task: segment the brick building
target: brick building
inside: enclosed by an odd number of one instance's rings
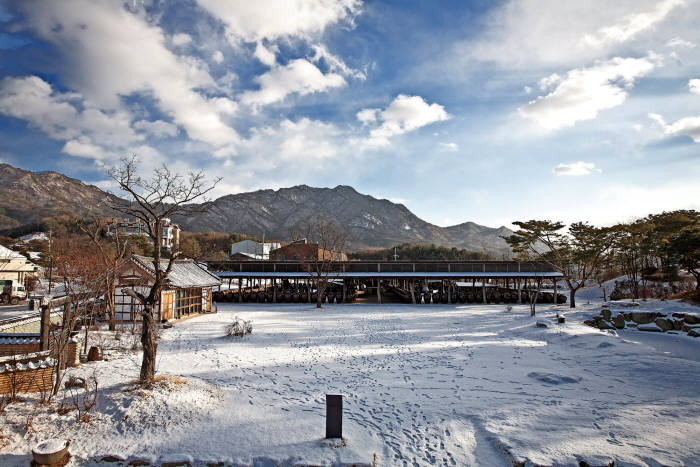
[[[289,260],[300,260],[315,261],[320,260],[347,261],[347,256],[345,253],[323,249],[317,243],[308,243],[303,240],[285,245],[270,252],[270,260],[280,261]]]

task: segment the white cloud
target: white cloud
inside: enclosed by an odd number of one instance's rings
[[[121,2],[75,0],[71,2],[50,2],[37,9],[27,4],[25,11],[30,25],[40,37],[57,45],[61,53],[64,83],[81,93],[90,102],[102,109],[119,109],[122,104],[122,97],[145,92],[150,93],[159,109],[172,118],[174,123],[183,127],[191,138],[208,143],[216,147],[236,144],[239,138],[235,130],[224,123],[210,100],[200,94],[199,89],[216,89],[216,83],[208,73],[205,65],[194,59],[174,55],[165,45],[166,38],[160,28],[147,22],[145,15],[127,10]]]
[[[212,60],[218,64],[222,63],[224,60],[224,56],[223,54],[219,49],[212,54]]]
[[[305,167],[316,167],[325,160],[336,159],[341,153],[344,142],[343,134],[335,125],[305,118],[301,118],[296,121],[285,119],[278,124],[252,129],[251,137],[242,143],[242,151],[246,154],[252,155],[247,164],[242,166],[243,170],[249,169],[258,172],[271,170],[277,167],[280,161],[285,161],[285,164],[292,164],[288,170],[299,170]]]
[[[188,44],[192,42],[192,38],[189,34],[181,33],[177,33],[172,36],[171,40],[174,46],[182,46]]]
[[[369,138],[366,142],[369,147],[385,146],[389,144],[389,138],[420,128],[429,124],[449,119],[450,115],[445,110],[443,106],[436,103],[429,104],[420,96],[411,96],[399,94],[386,109],[378,113],[377,120],[381,121],[381,125],[370,132]],[[366,110],[373,111],[377,109],[362,109],[358,114],[358,119],[360,114]]]
[[[552,88],[555,85],[562,81],[562,77],[555,73],[551,75],[543,78],[539,81],[538,86],[541,91],[545,91]]]
[[[542,67],[558,66],[572,68],[599,58],[631,53],[642,54],[649,50],[648,38],[663,43],[672,35],[695,36],[697,29],[697,15],[674,15],[671,22],[671,15],[642,29],[642,22],[635,18],[651,12],[652,18],[659,7],[677,4],[656,0],[621,0],[612,2],[608,0],[567,1],[557,0],[505,0],[489,10],[485,16],[483,29],[471,39],[457,42],[446,57],[446,66],[470,67],[472,59],[494,63],[509,69],[535,69]],[[630,38],[639,37],[644,32],[644,41],[617,42],[606,39],[606,27],[610,27],[610,38],[620,38],[637,30]],[[600,42],[597,47],[592,47],[581,39],[587,35]],[[612,29],[623,33],[617,36]]]
[[[667,124],[661,115],[652,113],[648,115],[650,118],[659,124],[665,134],[671,136],[688,136],[696,143],[700,143],[700,116],[691,116],[682,118],[671,124]]]
[[[561,163],[552,169],[553,173],[560,176],[582,176],[589,175],[595,172],[601,172],[601,170],[597,168],[594,163],[592,163],[581,161],[570,163]]]
[[[666,42],[666,46],[674,48],[679,47],[689,48],[693,48],[697,45],[691,42],[678,37],[674,37]]]
[[[168,136],[173,137],[177,135],[178,131],[177,126],[161,120],[152,121],[140,120],[133,124],[134,128],[144,131],[157,138]]]
[[[632,87],[636,79],[649,73],[659,63],[656,55],[644,58],[623,58],[617,57],[605,62],[598,62],[593,67],[574,69],[568,72],[565,78],[561,79],[554,90],[545,96],[540,96],[519,109],[519,113],[525,118],[548,130],[553,130],[573,126],[577,121],[594,119],[601,110],[617,107],[626,100],[628,88]]]
[[[366,75],[364,72],[348,67],[341,58],[329,52],[326,47],[320,44],[313,45],[314,55],[311,59],[315,64],[322,60],[326,62],[331,71],[339,73],[346,76],[362,80],[366,80]]]
[[[690,79],[688,83],[688,85],[690,92],[696,94],[700,95],[700,79]]]
[[[263,39],[273,40],[287,36],[300,36],[305,37],[322,33],[327,26],[343,20],[350,20],[360,12],[361,0],[267,0],[236,2],[224,2],[217,0],[196,0],[203,8],[226,25],[227,33],[233,42],[241,40],[252,42],[257,42]]]
[[[582,40],[585,44],[597,47],[609,43],[618,43],[625,42],[641,32],[646,30],[665,19],[668,14],[674,9],[685,4],[685,0],[665,0],[657,4],[653,10],[626,16],[622,22],[599,29],[596,34],[588,34],[584,36]]]
[[[80,137],[67,141],[62,148],[62,152],[72,156],[99,160],[108,158],[109,156],[102,147],[96,145],[91,142],[90,139],[84,136],[80,136]]]
[[[356,118],[365,125],[377,121],[379,112],[381,111],[381,109],[375,108],[366,108],[368,109],[363,109],[356,113]]]
[[[88,137],[95,144],[111,146],[124,146],[145,139],[142,135],[137,134],[130,126],[130,115],[124,111],[115,111],[105,112],[92,106],[89,102],[82,102],[83,109],[79,110],[73,105],[73,101],[82,101],[81,96],[75,94],[54,92],[50,84],[35,75],[26,77],[8,77],[0,81],[0,113],[25,120],[53,139],[68,140],[83,136]]]
[[[276,46],[268,48],[264,46],[261,42],[257,42],[256,48],[254,52],[254,56],[262,63],[271,67],[277,65],[275,53],[277,53],[278,49]]]
[[[302,95],[325,91],[329,89],[343,86],[347,83],[341,75],[334,73],[323,74],[316,66],[305,59],[297,59],[290,62],[285,66],[275,66],[271,70],[254,79],[260,85],[260,89],[255,91],[245,91],[241,97],[241,103],[254,106],[265,105],[281,101],[290,94],[295,93]]]
[[[447,151],[455,152],[458,151],[459,147],[457,143],[451,142],[440,142],[439,144],[441,148]]]

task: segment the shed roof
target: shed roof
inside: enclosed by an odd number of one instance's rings
[[[174,261],[171,271],[168,275],[168,281],[169,285],[176,288],[205,287],[216,286],[221,284],[220,279],[206,270],[203,266],[191,259],[178,259]],[[154,276],[153,260],[152,258],[136,255],[132,255],[133,262],[140,268],[150,275]],[[160,270],[165,271],[168,265],[169,259],[161,259],[160,264]]]

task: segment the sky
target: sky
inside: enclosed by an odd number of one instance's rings
[[[0,161],[33,171],[54,170],[106,189],[115,189],[105,172],[126,156],[136,155],[145,174],[163,164],[180,173],[203,170],[210,178],[221,177],[214,196],[303,184],[322,187],[349,185],[363,193],[401,203],[424,220],[443,226],[470,221],[495,227],[533,218],[608,225],[671,209],[700,209],[700,0],[567,1],[555,0],[459,1],[264,0],[250,1],[184,0],[69,0],[49,2],[25,0],[0,2]]]

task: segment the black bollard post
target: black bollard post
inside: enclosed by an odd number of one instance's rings
[[[336,395],[326,394],[326,401],[327,414],[326,421],[326,438],[342,438],[342,395]]]

